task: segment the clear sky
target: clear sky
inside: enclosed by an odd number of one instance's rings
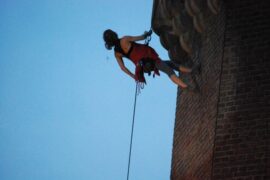
[[[110,28],[118,32],[119,36],[127,35],[139,35],[150,28],[152,9],[152,1],[140,0],[58,0],[0,0],[0,180],[122,180],[126,179],[133,106],[135,89],[135,82],[121,71],[117,64],[112,51],[105,50],[102,34],[105,29]],[[147,85],[138,98],[130,176],[130,180],[169,180],[170,172],[177,87],[168,78],[164,73],[159,77],[153,78],[147,76]],[[154,34],[150,45],[156,49],[162,59],[167,59],[167,53],[160,45],[158,37]],[[126,59],[125,64],[133,71],[135,67]]]

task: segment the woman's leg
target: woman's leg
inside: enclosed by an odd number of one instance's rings
[[[192,69],[178,64],[171,61],[162,61],[165,63],[170,67],[177,71],[179,71],[183,73],[191,73],[192,71]]]
[[[174,74],[170,76],[170,78],[174,83],[178,85],[182,88],[187,88],[188,87],[187,84],[186,84],[178,77]]]
[[[178,77],[177,76],[173,70],[174,69],[176,68],[171,67],[167,61],[162,61],[158,63],[156,63],[156,65],[157,69],[167,74],[173,82],[182,88],[187,88],[187,84],[186,84]]]
[[[192,71],[192,69],[190,68],[185,67],[181,65],[180,64],[179,69],[180,71],[184,73],[191,73]]]
[[[199,74],[201,70],[201,66],[199,62],[198,64],[196,64],[191,68],[186,67],[181,65],[179,66],[179,70],[184,73],[190,73]]]

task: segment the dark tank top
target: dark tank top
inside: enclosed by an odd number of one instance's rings
[[[133,47],[133,42],[131,42],[131,46],[128,52],[126,54],[124,51],[121,46],[120,41],[119,39],[117,42],[117,43],[114,48],[114,51],[122,54],[124,57],[129,58],[130,58],[130,55],[132,51]]]

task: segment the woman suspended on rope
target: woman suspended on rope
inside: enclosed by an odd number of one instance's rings
[[[117,33],[109,29],[104,31],[103,36],[105,43],[105,47],[110,51],[114,46],[115,57],[122,71],[123,71],[131,77],[138,83],[146,83],[144,76],[144,72],[150,74],[152,70],[154,74],[159,75],[159,70],[167,74],[172,81],[179,86],[184,89],[188,88],[188,85],[181,80],[176,74],[173,70],[179,71],[183,73],[192,73],[193,69],[178,65],[170,61],[164,61],[159,58],[159,56],[152,47],[148,46],[148,45],[136,43],[136,41],[144,40],[149,36],[151,36],[152,31],[146,32],[142,35],[138,36],[125,36],[119,39]],[[123,57],[130,59],[136,67],[134,75],[126,66],[123,61]]]

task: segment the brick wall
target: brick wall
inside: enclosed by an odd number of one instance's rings
[[[212,16],[206,17],[206,31],[195,40],[199,45],[196,50],[197,56],[192,57],[193,62],[200,61],[202,64],[202,75],[196,79],[200,82],[201,94],[194,94],[187,92],[178,91],[174,137],[171,176],[172,180],[185,180],[230,179],[270,179],[269,172],[269,144],[270,102],[269,98],[270,80],[270,53],[269,40],[270,35],[269,6],[270,2],[266,0],[254,1],[256,0],[226,0],[221,6],[221,10],[217,16]]]
[[[193,63],[200,62],[202,67],[201,76],[196,77],[197,80],[201,88],[201,93],[199,94],[178,91],[176,118],[175,125],[173,151],[171,179],[176,180],[210,179],[211,175],[212,161],[214,142],[215,124],[217,113],[217,107],[219,91],[220,76],[223,53],[223,45],[225,21],[224,7],[216,17],[209,13],[206,18],[206,31],[201,35],[194,32],[193,36],[195,39],[193,43],[193,47],[196,47],[192,61]],[[183,79],[188,79],[184,75]]]
[[[231,0],[226,2],[226,24],[224,54],[221,77],[218,108],[213,165],[213,179],[270,179],[267,175],[267,164],[269,168],[269,140],[270,104],[269,96],[270,82],[270,50],[269,46],[270,42],[270,26],[269,15],[266,14],[270,12],[269,2],[265,0],[263,1],[252,1],[248,0],[242,1],[237,1]]]

